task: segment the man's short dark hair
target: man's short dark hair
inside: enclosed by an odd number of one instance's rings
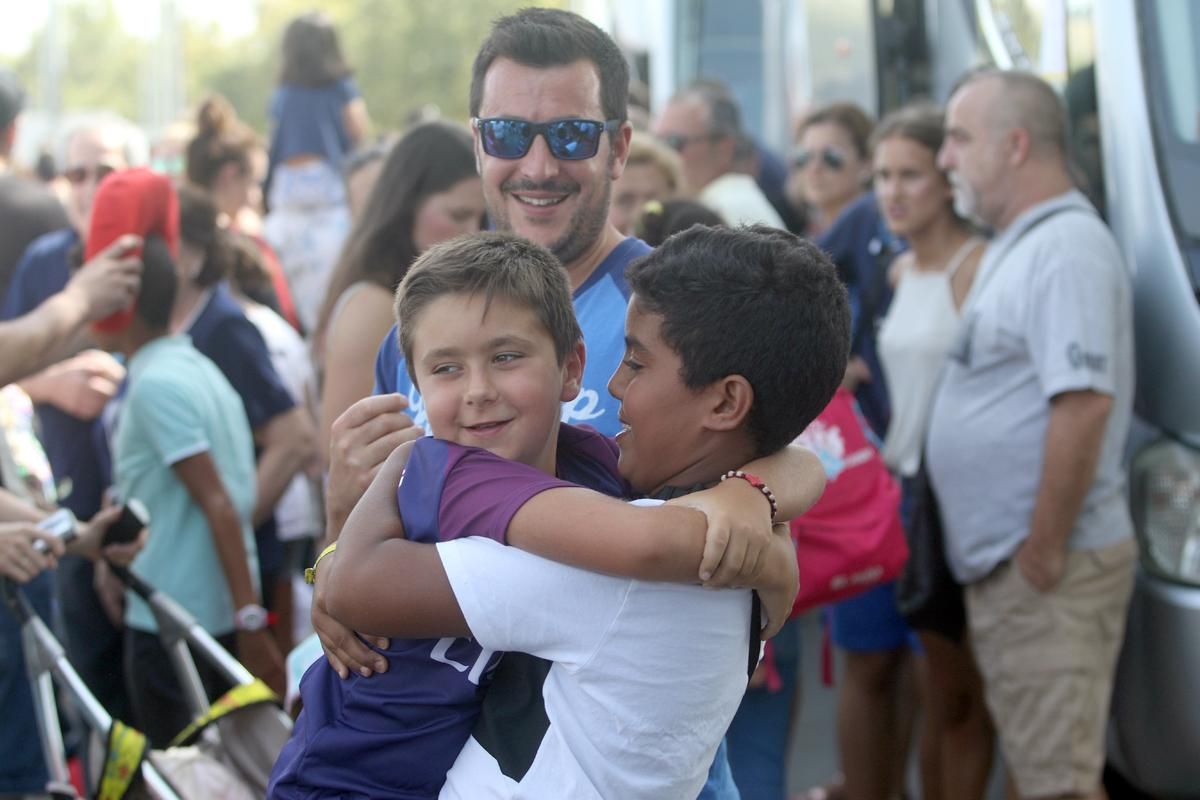
[[[150,236],[145,239],[142,250],[143,269],[135,309],[136,316],[140,319],[153,331],[164,331],[168,329],[178,283],[175,262],[165,241],[160,236]]]
[[[560,261],[544,248],[513,234],[498,232],[484,232],[461,236],[430,247],[411,266],[396,292],[395,312],[398,323],[398,340],[405,358],[410,378],[418,385],[413,362],[414,329],[423,310],[437,299],[451,294],[482,295],[488,305],[497,296],[531,309],[553,342],[560,365],[583,337],[574,312],[567,274]]]
[[[606,119],[626,120],[629,85],[629,68],[621,52],[610,36],[585,18],[568,11],[544,8],[527,8],[496,20],[489,36],[482,44],[474,62],[470,91],[470,114],[478,117],[482,105],[484,80],[487,71],[496,59],[505,58],[527,66],[542,68],[564,66],[584,59],[595,65],[600,81],[600,101]]]
[[[813,244],[790,233],[763,226],[728,229],[695,226],[667,239],[659,248],[629,265],[626,275],[637,302],[648,312],[662,316],[661,337],[681,357],[683,383],[696,391],[730,375],[742,375],[755,393],[747,424],[760,456],[775,452],[796,438],[828,403],[842,380],[849,356],[850,314],[847,294],[830,259]]]

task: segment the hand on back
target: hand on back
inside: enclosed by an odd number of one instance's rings
[[[353,507],[361,497],[388,456],[403,443],[417,439],[424,435],[424,431],[414,425],[412,418],[406,413],[407,399],[398,393],[367,397],[353,404],[334,421],[330,430],[329,474],[326,492],[328,527],[331,537],[335,538]]]

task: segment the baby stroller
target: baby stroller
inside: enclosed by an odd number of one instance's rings
[[[271,769],[291,730],[291,720],[282,711],[274,694],[213,639],[182,606],[129,570],[114,566],[113,572],[149,605],[194,719],[164,751],[150,751],[143,734],[109,716],[68,661],[61,645],[21,593],[5,581],[5,594],[22,626],[23,640],[42,742],[51,779],[46,791],[56,798],[78,799],[66,770],[62,737],[58,726],[52,679],[56,679],[78,707],[93,737],[105,739],[105,755],[89,785],[96,787],[93,796],[105,800],[148,798],[155,800],[195,800],[219,797],[234,800],[264,798]],[[211,664],[233,687],[210,705],[192,653]]]

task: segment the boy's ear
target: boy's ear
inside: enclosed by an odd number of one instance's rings
[[[565,402],[573,401],[581,392],[582,378],[586,361],[586,353],[584,344],[581,340],[567,355],[563,364],[563,386],[560,401]]]
[[[704,390],[711,400],[704,425],[710,430],[729,431],[738,429],[745,423],[754,401],[754,391],[746,378],[738,374],[733,374],[717,380]]]

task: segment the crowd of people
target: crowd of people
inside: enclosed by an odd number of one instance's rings
[[[1132,409],[1130,279],[1104,221],[1072,181],[1065,115],[1055,90],[1031,74],[988,70],[964,76],[944,108],[916,103],[875,121],[853,103],[837,102],[806,112],[784,159],[748,132],[732,91],[713,79],[684,86],[651,114],[612,38],[573,12],[529,8],[498,20],[474,57],[469,124],[433,119],[378,138],[330,20],[312,12],[288,24],[266,141],[219,95],[204,99],[189,122],[176,175],[143,167],[134,127],[100,116],[62,132],[61,171],[43,188],[9,162],[24,93],[10,72],[0,77],[0,569],[56,628],[91,694],[162,749],[191,721],[153,615],[110,565],[125,565],[173,597],[298,716],[268,785],[269,797],[601,797],[786,799],[790,735],[799,718],[800,615],[817,607],[841,658],[836,731],[841,773],[805,797],[878,800],[909,797],[908,763],[916,757],[922,798],[983,798],[998,742],[1013,798],[1103,798],[1104,728],[1136,559],[1120,461]],[[47,782],[16,620],[0,607],[0,796],[41,793]],[[149,530],[133,543],[104,547],[105,530],[134,498],[149,510]],[[57,507],[84,521],[68,545],[38,526]],[[213,700],[228,687],[201,673]]]

